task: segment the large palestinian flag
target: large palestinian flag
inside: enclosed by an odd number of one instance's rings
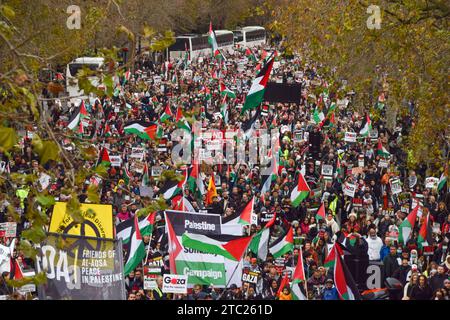
[[[174,180],[166,180],[163,185],[158,192],[158,194],[162,194],[164,199],[169,200],[173,198],[175,196],[182,193],[184,184],[187,182],[187,172],[186,170],[183,174],[184,178],[180,181]]]
[[[261,114],[261,108],[258,108],[255,113],[250,119],[246,121],[241,124],[241,128],[244,132],[246,139],[250,139],[252,137],[255,130],[255,125],[256,121],[259,117]]]
[[[158,126],[156,123],[140,121],[135,121],[133,122],[127,123],[124,128],[124,132],[128,134],[132,134],[136,135],[142,139],[147,140],[153,140],[157,138],[158,136]]]
[[[343,255],[343,251],[339,244],[340,243],[335,242],[335,243],[330,251],[329,251],[327,256],[325,260],[324,261],[324,267],[327,268],[333,268],[334,270],[334,267],[336,259],[336,254]]]
[[[100,154],[100,156],[98,162],[100,164],[106,167],[108,167],[112,164],[111,163],[108,151],[107,150],[104,146]]]
[[[299,173],[298,181],[297,186],[295,186],[291,193],[291,198],[290,196],[291,202],[293,207],[298,207],[303,200],[308,197],[308,196],[311,191],[307,183],[302,174],[303,173]]]
[[[417,242],[420,249],[421,249],[425,246],[430,246],[432,245],[434,241],[432,235],[432,225],[433,221],[432,217],[430,213],[429,213],[425,216],[427,217],[422,217],[422,224],[420,228],[418,237]],[[420,206],[416,206],[416,208],[418,207]]]
[[[212,28],[212,22],[210,22],[209,33],[208,38],[208,42],[211,46],[212,50],[212,56],[216,58],[221,58],[222,56],[222,55],[218,47],[218,45],[216,39],[215,33]]]
[[[326,219],[326,215],[325,206],[323,202],[316,213],[315,217],[318,222],[321,219],[325,221]]]
[[[230,98],[236,98],[236,95],[232,90],[228,89],[222,81],[220,81],[219,84],[220,93],[222,96],[226,96]]]
[[[377,150],[377,155],[384,158],[388,158],[392,155],[387,150],[382,144],[381,139],[378,141]]]
[[[448,177],[448,166],[447,164],[438,182],[438,190],[439,192],[444,188],[447,183]]]
[[[73,130],[80,126],[79,125],[81,121],[82,118],[86,118],[88,117],[88,113],[86,109],[84,101],[82,100],[80,104],[75,110],[70,118],[68,122],[68,128],[72,130]]]
[[[406,246],[407,241],[409,240],[416,221],[418,211],[420,206],[418,205],[417,205],[402,222],[399,227],[399,234],[398,238],[399,242]]]
[[[122,244],[128,244],[130,240],[133,228],[134,219],[129,219],[119,223],[116,227],[116,239],[122,239]],[[156,211],[146,216],[147,217],[143,216],[137,219],[140,221],[138,223],[140,232],[142,236],[151,236],[153,231],[156,214]]]
[[[363,136],[363,137],[367,137],[372,129],[372,125],[371,120],[368,114],[367,113],[365,121],[363,123],[361,128],[359,132],[359,134]]]
[[[201,251],[201,252],[220,255],[231,260],[240,261],[252,238],[251,236],[246,237],[240,236],[221,235],[219,236],[209,236],[198,234],[184,233],[182,237],[182,242],[183,246]]]
[[[254,202],[255,198],[253,196],[252,198],[247,204],[241,213],[239,223],[246,225],[250,225],[251,223],[251,218],[254,213]]]
[[[334,268],[334,282],[340,298],[342,300],[360,300],[362,299],[355,282],[352,276],[344,262],[340,254],[335,254],[335,259],[336,257]]]
[[[266,260],[268,251],[268,245],[270,237],[270,228],[272,227],[276,220],[276,212],[274,212],[274,214],[271,220],[266,224],[264,228],[257,233],[255,235],[252,239],[252,240],[249,246],[249,250],[256,254],[258,258],[264,261]]]
[[[144,245],[141,234],[139,229],[138,218],[139,217],[135,216],[134,221],[133,227],[131,233],[131,240],[129,249],[124,268],[124,275],[126,276],[136,268],[142,261],[145,257],[146,254]]]
[[[293,275],[291,288],[292,292],[293,300],[307,300],[306,291],[307,293],[306,286],[306,278],[304,269],[302,249],[300,248],[299,252],[298,261]],[[304,291],[302,290],[305,289]]]
[[[254,80],[253,79],[252,85],[246,97],[244,105],[242,109],[241,113],[242,115],[245,111],[253,109],[257,107],[262,103],[267,83],[268,82],[275,58],[275,54],[273,54],[271,58],[260,71]]]
[[[293,230],[292,226],[291,226],[286,234],[281,236],[272,243],[269,248],[269,252],[273,255],[274,259],[275,259],[284,255],[284,254],[289,252],[293,250]]]

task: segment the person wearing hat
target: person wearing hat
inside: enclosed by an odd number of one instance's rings
[[[325,300],[339,300],[339,296],[336,288],[332,279],[327,279],[325,283],[325,288],[323,292],[322,299]]]

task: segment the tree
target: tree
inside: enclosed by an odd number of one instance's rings
[[[359,109],[377,112],[375,106],[378,96],[384,92],[387,96],[387,117],[395,120],[397,113],[401,115],[409,114],[408,102],[414,102],[416,107],[413,128],[409,136],[403,140],[403,146],[409,155],[408,160],[409,167],[415,167],[422,163],[426,163],[440,170],[448,160],[450,120],[450,111],[448,104],[447,78],[449,57],[448,26],[450,11],[450,6],[447,1],[435,0],[413,0],[377,1],[381,15],[381,29],[368,28],[368,20],[374,22],[367,10],[371,4],[369,1],[307,0],[283,1],[266,1],[265,8],[271,11],[273,19],[270,26],[272,30],[278,32],[284,37],[287,47],[302,53],[305,57],[322,63],[322,71],[326,73],[333,83],[346,78],[350,87],[357,92],[356,104]]]

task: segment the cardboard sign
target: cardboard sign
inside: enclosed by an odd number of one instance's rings
[[[349,196],[353,198],[355,194],[356,190],[356,186],[357,185],[346,182],[344,185],[344,190],[343,188],[344,195],[345,195]]]
[[[187,276],[185,275],[165,274],[163,278],[163,286],[162,291],[165,293],[171,293],[186,294],[187,292]]]
[[[12,238],[16,237],[17,227],[17,222],[6,222],[4,223],[0,223],[0,237]]]
[[[110,154],[109,159],[110,157],[111,166],[114,167],[120,167],[122,163],[122,159],[121,156],[111,156]]]
[[[402,192],[401,184],[399,179],[393,179],[390,181],[391,189],[392,193],[394,194],[398,194]]]
[[[352,143],[356,142],[357,134],[358,133],[352,132],[345,132],[345,134],[344,141],[348,142],[352,142]]]
[[[425,187],[428,188],[437,188],[438,186],[439,179],[434,177],[427,177],[425,180]]]
[[[321,174],[325,176],[332,176],[333,174],[333,167],[334,166],[330,165],[323,164],[322,167]]]
[[[246,282],[254,284],[257,284],[261,276],[261,273],[256,271],[251,271],[247,268],[244,268],[243,272],[242,273],[242,282]]]

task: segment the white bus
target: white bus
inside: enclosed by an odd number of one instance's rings
[[[250,48],[257,46],[262,46],[266,45],[266,31],[264,27],[258,26],[246,26],[239,30],[233,31],[234,35],[234,42],[239,45]]]
[[[89,96],[85,95],[83,91],[78,86],[78,80],[76,77],[78,71],[86,67],[91,70],[95,71],[99,69],[103,66],[104,62],[104,58],[100,57],[82,57],[74,60],[67,65],[66,74],[66,90],[68,94],[70,103],[80,104],[82,98],[84,100],[89,98],[90,103],[93,104],[95,100],[95,95],[91,93]],[[89,78],[93,86],[99,87],[100,85],[98,76],[93,76]]]
[[[198,35],[200,34],[186,34],[175,37],[175,43],[168,48],[169,57],[175,59],[183,58],[186,50],[186,48],[189,52],[189,56],[191,60],[199,57],[200,56],[211,56],[211,46],[208,41],[208,34]],[[217,44],[219,49],[223,51],[227,51],[234,47],[234,35],[232,31],[226,30],[216,30],[215,32]]]

